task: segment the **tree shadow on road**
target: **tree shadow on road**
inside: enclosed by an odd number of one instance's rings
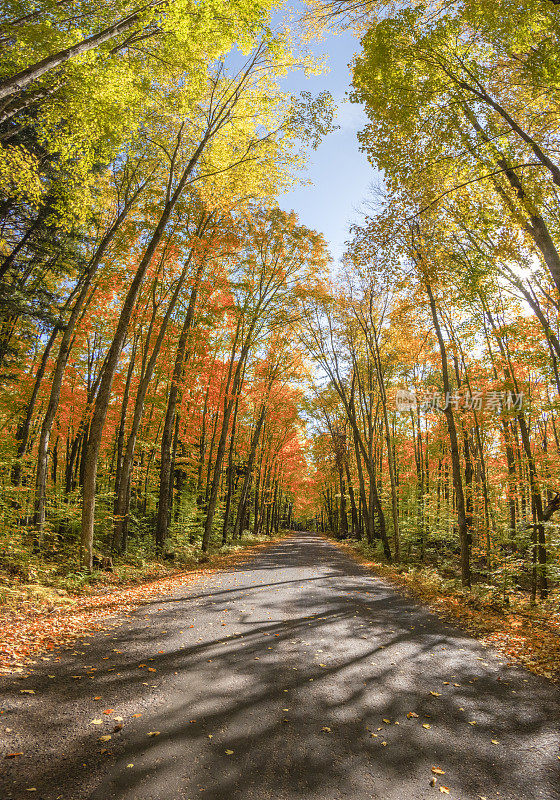
[[[27,725],[44,741],[56,743],[48,759],[44,750],[5,770],[6,799],[20,797],[12,782],[37,788],[36,798],[73,800],[193,800],[197,797],[219,800],[379,798],[394,800],[436,798],[441,785],[449,787],[451,799],[469,800],[482,797],[515,800],[558,798],[558,692],[553,686],[520,670],[503,667],[498,657],[467,636],[401,596],[321,540],[305,536],[295,548],[285,543],[259,555],[242,578],[238,567],[181,597],[154,602],[137,610],[135,631],[123,629],[95,639],[88,651],[89,674],[75,681],[70,674],[84,658],[61,662],[55,685],[39,672],[34,678],[37,694],[27,711]],[[96,739],[112,727],[112,714],[93,733],[89,722],[71,726],[69,716],[84,706],[102,717],[90,701],[93,690],[107,698],[124,717],[124,728],[105,744]],[[6,696],[18,715],[22,699],[17,687]],[[445,771],[434,788],[429,786],[433,766]],[[186,639],[191,614],[204,622]],[[125,709],[142,706],[142,716],[134,719]],[[218,586],[227,576],[232,586],[225,591]],[[224,636],[210,633],[224,625]],[[112,654],[106,663],[108,638]]]

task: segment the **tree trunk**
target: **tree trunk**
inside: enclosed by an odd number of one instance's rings
[[[162,435],[159,483],[159,493],[155,540],[157,553],[162,555],[168,530],[169,514],[172,493],[171,488],[171,444],[177,407],[180,397],[180,389],[186,363],[188,359],[187,348],[189,337],[189,333],[193,323],[198,293],[206,261],[202,260],[197,269],[191,291],[187,311],[178,343]],[[196,236],[201,235],[208,221],[208,217],[204,216],[198,226]]]
[[[449,433],[453,483],[456,501],[457,524],[459,532],[461,571],[461,580],[463,587],[470,588],[471,582],[470,567],[469,534],[466,515],[457,431],[452,407],[450,403],[446,403],[444,412]],[[448,399],[451,393],[451,387],[449,377],[446,349],[439,321],[435,300],[430,284],[426,280],[425,284],[430,304],[431,314],[439,345],[442,363],[442,372],[443,388]]]
[[[155,230],[151,237],[129,289],[122,308],[114,337],[107,356],[106,365],[100,385],[90,429],[83,490],[81,537],[81,562],[90,571],[92,567],[92,558],[97,468],[102,435],[110,399],[113,380],[128,327],[140,288],[152,259],[162,239],[171,215],[204,148],[208,138],[204,138],[185,168],[173,194],[166,202]]]

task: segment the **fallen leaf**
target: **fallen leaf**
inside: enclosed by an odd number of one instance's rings
[[[110,708],[103,711],[104,714],[108,715],[113,713],[115,709]]]
[[[113,732],[118,732],[123,729],[123,724],[122,723],[116,724],[113,729]]]
[[[225,752],[226,755],[231,755],[235,752],[232,750],[226,749]]]
[[[450,791],[448,787],[444,786],[440,786],[438,790],[442,793],[449,794]]]
[[[110,741],[112,737],[110,736],[112,735],[108,734],[106,735],[105,735],[98,737],[98,740],[104,742]]]
[[[22,689],[21,688],[20,693],[31,694],[35,694],[35,690],[29,689]],[[27,790],[30,791],[32,790]],[[35,790],[36,792],[36,789]]]
[[[23,752],[13,752],[5,755],[5,758],[10,759],[19,756],[23,755]]]
[[[90,724],[99,725],[101,725],[103,722],[103,720],[101,719],[93,719]]]
[[[160,735],[160,731],[151,731],[147,733],[147,736],[151,737],[155,737]]]
[[[493,739],[491,740],[492,744],[498,745],[501,742],[497,741],[499,740]]]
[[[408,712],[407,714],[407,718],[418,718],[419,715],[417,713],[413,712]]]
[[[431,691],[430,690],[430,694],[433,696],[438,697],[442,695],[439,692]]]
[[[432,767],[431,770],[435,775],[443,775],[446,773],[441,768],[437,767]]]
[[[331,732],[331,728],[327,726],[323,726],[321,729],[322,732],[330,733]]]
[[[140,713],[136,713],[131,716],[134,718],[138,718],[142,716],[142,714]]]
[[[422,724],[422,727],[426,729],[430,729],[431,727],[431,725],[427,723],[423,723],[425,724]]]

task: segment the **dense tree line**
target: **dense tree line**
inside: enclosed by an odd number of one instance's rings
[[[363,104],[369,122],[359,136],[363,151],[384,176],[384,188],[372,196],[363,224],[355,225],[330,302],[309,307],[304,342],[323,370],[310,411],[317,427],[316,452],[320,508],[318,526],[378,543],[387,559],[431,564],[460,578],[464,588],[480,582],[505,593],[517,585],[544,599],[558,579],[560,541],[554,515],[559,507],[559,276],[558,51],[560,15],[550,2],[407,2],[392,4],[370,1],[356,4],[343,2],[321,4],[318,13],[323,22],[361,28],[361,48],[353,66],[353,99]]]
[[[289,48],[285,31],[270,29],[268,3],[248,4],[120,3],[11,3],[0,30],[3,47],[0,69],[0,193],[1,254],[0,367],[2,382],[2,511],[7,565],[32,548],[44,556],[80,550],[82,566],[91,571],[96,550],[122,554],[132,542],[144,554],[188,553],[239,538],[244,530],[270,533],[291,522],[296,475],[302,468],[303,437],[297,414],[301,396],[302,360],[289,332],[305,299],[321,290],[327,258],[323,239],[276,206],[276,196],[296,179],[304,160],[303,152],[330,129],[332,114],[329,95],[293,97],[281,91],[277,82],[288,68],[313,66]]]

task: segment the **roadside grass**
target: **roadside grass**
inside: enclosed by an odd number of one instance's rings
[[[216,545],[200,559],[190,565],[171,566],[153,561],[138,564],[123,562],[117,564],[113,572],[97,571],[86,576],[70,573],[48,583],[18,583],[14,576],[0,575],[0,596],[5,599],[0,607],[0,674],[22,673],[32,665],[37,657],[47,657],[53,650],[70,645],[78,638],[91,635],[96,631],[124,624],[132,611],[144,603],[176,592],[219,570],[235,566],[238,562],[288,535],[288,530],[271,537],[246,535],[236,542],[223,547]]]

